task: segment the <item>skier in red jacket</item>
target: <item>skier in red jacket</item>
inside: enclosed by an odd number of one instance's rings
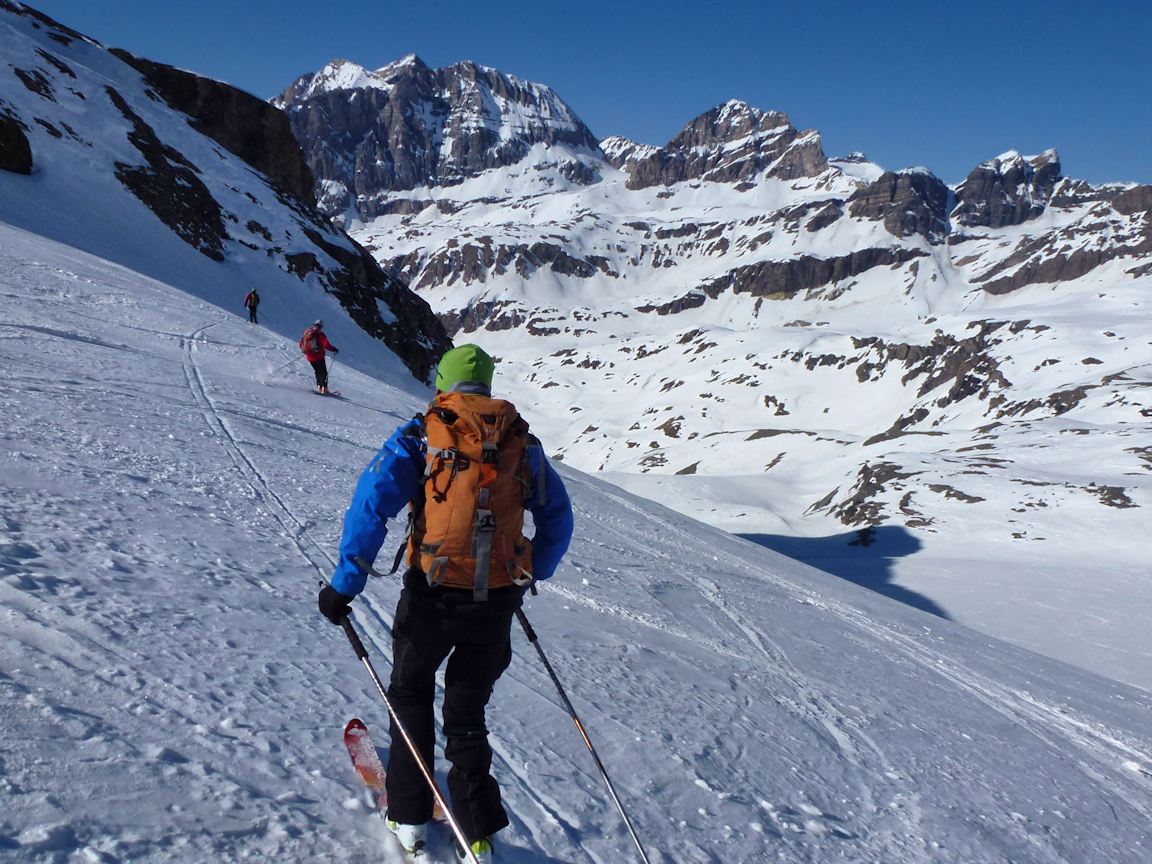
[[[328,394],[328,373],[325,358],[327,350],[337,355],[340,350],[331,344],[323,331],[323,324],[322,320],[318,320],[305,331],[298,344],[314,370],[317,390],[323,394]]]
[[[250,322],[254,324],[258,323],[257,318],[257,309],[260,303],[260,297],[257,289],[253,288],[246,296],[244,302],[244,306],[248,309]]]

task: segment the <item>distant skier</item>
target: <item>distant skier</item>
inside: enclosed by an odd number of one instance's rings
[[[305,331],[298,344],[314,370],[317,392],[328,395],[328,375],[325,352],[330,351],[334,354],[339,354],[339,349],[332,345],[324,333],[322,320],[318,320]]]
[[[254,324],[258,324],[257,317],[257,308],[260,303],[260,298],[257,289],[253,288],[246,296],[244,302],[244,306],[248,309],[250,322]]]
[[[447,352],[438,363],[435,396],[426,413],[398,427],[361,475],[344,521],[338,561],[330,583],[319,592],[319,611],[337,625],[350,611],[350,601],[364,589],[367,576],[387,535],[386,522],[409,503],[411,529],[406,548],[408,566],[392,627],[393,663],[388,698],[429,768],[434,765],[434,700],[437,669],[448,659],[444,681],[443,723],[452,811],[478,860],[491,862],[491,836],[509,824],[496,780],[491,775],[492,754],[484,714],[494,685],[511,661],[510,624],[531,581],[552,577],[574,532],[572,509],[566,489],[512,403],[490,397],[495,362],[476,345],[464,345]],[[425,844],[426,823],[432,818],[434,798],[394,721],[386,776],[388,825],[409,852]],[[531,542],[522,536],[525,509],[532,513],[535,533]]]

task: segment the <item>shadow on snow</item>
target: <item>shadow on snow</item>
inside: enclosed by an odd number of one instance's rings
[[[797,537],[766,534],[742,534],[743,538],[913,607],[946,619],[951,617],[930,598],[904,587],[892,583],[894,559],[916,553],[921,547],[921,542],[901,526],[888,525],[861,529],[843,534],[817,538]]]

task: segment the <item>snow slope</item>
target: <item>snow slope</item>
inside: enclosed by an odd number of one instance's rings
[[[331,569],[341,515],[359,471],[394,425],[421,404],[399,379],[374,380],[337,365],[332,376],[344,399],[314,397],[298,364],[274,371],[294,355],[293,343],[148,276],[0,222],[0,478],[0,791],[0,859],[25,862],[394,861],[342,751],[340,728],[354,714],[382,733],[384,709],[340,633],[315,612],[316,585]],[[1147,732],[1152,695],[1084,673],[875,595],[564,467],[577,511],[577,536],[565,564],[527,610],[656,862],[988,862],[1146,862],[1152,858],[1152,743]],[[500,839],[501,860],[515,863],[635,861],[633,848],[555,692],[525,639],[514,635],[515,662],[496,690],[490,725],[513,825]],[[355,615],[383,672],[397,585],[385,578],[371,584]],[[436,837],[431,860],[446,861],[446,841]]]
[[[199,296],[223,310],[244,312],[243,299],[253,287],[261,291],[260,323],[286,337],[296,337],[317,318],[325,319],[327,333],[354,366],[367,358],[399,379],[400,357],[374,350],[378,342],[362,328],[375,321],[377,337],[394,328],[403,307],[388,308],[398,295],[373,286],[372,273],[347,271],[362,253],[316,210],[293,198],[262,173],[189,124],[189,117],[164,103],[140,72],[100,45],[24,8],[0,1],[0,37],[5,65],[0,66],[0,115],[12,116],[24,127],[34,159],[31,176],[0,170],[0,220],[111,260]],[[415,320],[405,318],[401,342],[432,348],[442,336],[417,332]],[[180,189],[200,189],[199,194],[181,200]],[[176,203],[169,214],[161,204],[169,199]]]

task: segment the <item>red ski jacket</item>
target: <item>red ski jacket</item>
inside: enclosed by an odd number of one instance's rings
[[[313,327],[308,329],[302,336],[299,345],[309,363],[321,360],[325,357],[326,350],[336,350],[322,331]]]

